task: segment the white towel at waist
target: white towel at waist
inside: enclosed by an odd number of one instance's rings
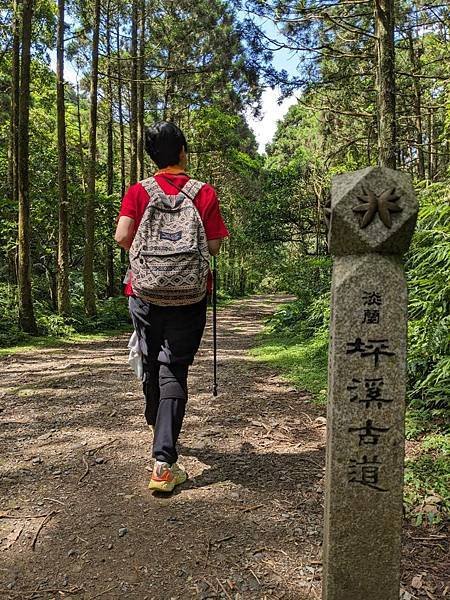
[[[129,353],[128,362],[130,366],[134,371],[138,379],[142,381],[143,377],[143,372],[142,353],[139,346],[138,334],[134,331],[130,338],[128,343]]]

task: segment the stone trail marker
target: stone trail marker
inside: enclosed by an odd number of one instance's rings
[[[323,600],[399,600],[403,478],[407,319],[407,295],[402,256],[409,247],[417,216],[418,206],[409,175],[381,167],[371,167],[334,177],[329,222],[329,247],[333,258],[332,305],[329,362],[329,381],[324,545]]]

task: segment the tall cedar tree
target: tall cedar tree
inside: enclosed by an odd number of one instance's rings
[[[137,165],[138,143],[137,137],[138,121],[138,57],[138,23],[139,17],[138,0],[132,0],[131,46],[131,66],[130,99],[130,143],[131,147],[130,168],[130,184],[137,182]]]
[[[17,0],[13,1],[13,24],[11,72],[11,88],[10,111],[10,133],[9,154],[8,177],[9,181],[8,190],[13,201],[13,205],[17,207],[18,201],[18,140],[19,118],[19,101],[20,79],[20,28],[19,9]]]
[[[139,11],[139,40],[137,78],[138,78],[137,101],[137,175],[138,179],[144,179],[144,122],[145,100],[145,94],[146,90],[145,83],[145,55],[146,49],[145,38],[146,28],[145,30],[146,14],[146,4],[145,0],[140,0]]]
[[[92,54],[90,91],[89,150],[88,190],[85,208],[85,250],[83,276],[84,280],[84,304],[86,314],[91,317],[96,315],[96,297],[94,277],[94,248],[95,236],[96,174],[97,130],[97,110],[98,98],[97,94],[98,84],[99,39],[100,17],[100,0],[94,0],[94,15],[92,41]]]
[[[70,315],[69,274],[69,234],[68,211],[67,176],[66,122],[65,109],[64,64],[65,0],[58,0],[57,56],[57,128],[58,150],[58,176],[59,198],[59,220],[57,274],[58,272],[57,302],[59,314]]]
[[[18,229],[18,274],[19,296],[19,319],[20,325],[24,331],[33,334],[37,334],[37,327],[34,314],[31,281],[30,228],[29,152],[29,126],[31,43],[33,8],[33,0],[23,0],[22,5],[21,59],[19,110],[18,146],[18,196],[19,206]]]
[[[397,145],[396,132],[396,113],[395,108],[396,98],[395,75],[394,17],[394,0],[374,0],[374,12],[376,43],[376,70],[378,118],[378,161],[381,166],[396,168],[396,149]]]
[[[112,75],[111,66],[111,1],[108,0],[106,12],[106,40],[107,62],[107,123],[106,127],[107,131],[107,174],[106,189],[108,197],[108,205],[107,209],[108,219],[108,226],[110,233],[106,241],[106,289],[107,297],[114,297],[115,290],[114,249],[113,233],[115,222],[114,206],[112,200],[114,189],[114,139],[113,130],[114,126],[113,105]]]

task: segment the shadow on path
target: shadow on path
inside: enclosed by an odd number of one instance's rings
[[[279,297],[252,297],[234,304],[219,312],[219,397],[212,398],[211,332],[210,327],[191,373],[189,406],[180,442],[181,458],[191,479],[170,496],[158,497],[148,493],[151,435],[142,418],[143,403],[140,385],[127,365],[127,336],[13,356],[1,360],[0,421],[0,598],[11,600],[75,599],[179,600],[217,598],[238,600],[280,598],[299,600],[320,598],[324,447],[325,430],[317,419],[325,410],[312,404],[308,394],[286,383],[270,368],[255,361],[248,353],[264,321],[284,299]],[[409,538],[404,550],[405,573],[408,583],[420,567],[421,556]],[[443,560],[442,552],[436,547],[436,561]]]
[[[264,320],[284,298],[252,297],[219,311],[219,397],[211,397],[212,367],[210,326],[191,374],[189,408],[181,439],[181,455],[192,478],[171,497],[155,497],[148,492],[151,436],[143,421],[140,385],[126,364],[128,336],[12,356],[0,361],[2,388],[0,392],[1,441],[0,598],[21,600],[63,598],[79,600],[124,598],[131,600],[209,598],[257,599],[270,598],[318,598],[320,589],[320,555],[324,432],[313,420],[324,411],[313,406],[305,393],[283,382],[270,368],[256,362],[247,354]]]

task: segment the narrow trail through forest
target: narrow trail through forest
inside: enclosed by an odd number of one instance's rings
[[[326,410],[313,404],[308,394],[284,382],[271,368],[252,359],[248,353],[264,321],[285,298],[253,297],[232,304],[219,313],[220,383],[218,399],[211,395],[212,371],[211,330],[209,326],[191,374],[189,406],[181,438],[181,462],[188,469],[190,480],[169,497],[154,496],[146,489],[151,469],[150,453],[151,435],[143,420],[141,387],[126,363],[128,334],[104,341],[14,355],[0,361],[3,388],[0,394],[1,426],[0,597],[23,600],[61,598],[85,600],[126,598],[131,600],[208,598],[245,599],[283,598],[297,600],[320,597],[325,428],[320,418]]]

